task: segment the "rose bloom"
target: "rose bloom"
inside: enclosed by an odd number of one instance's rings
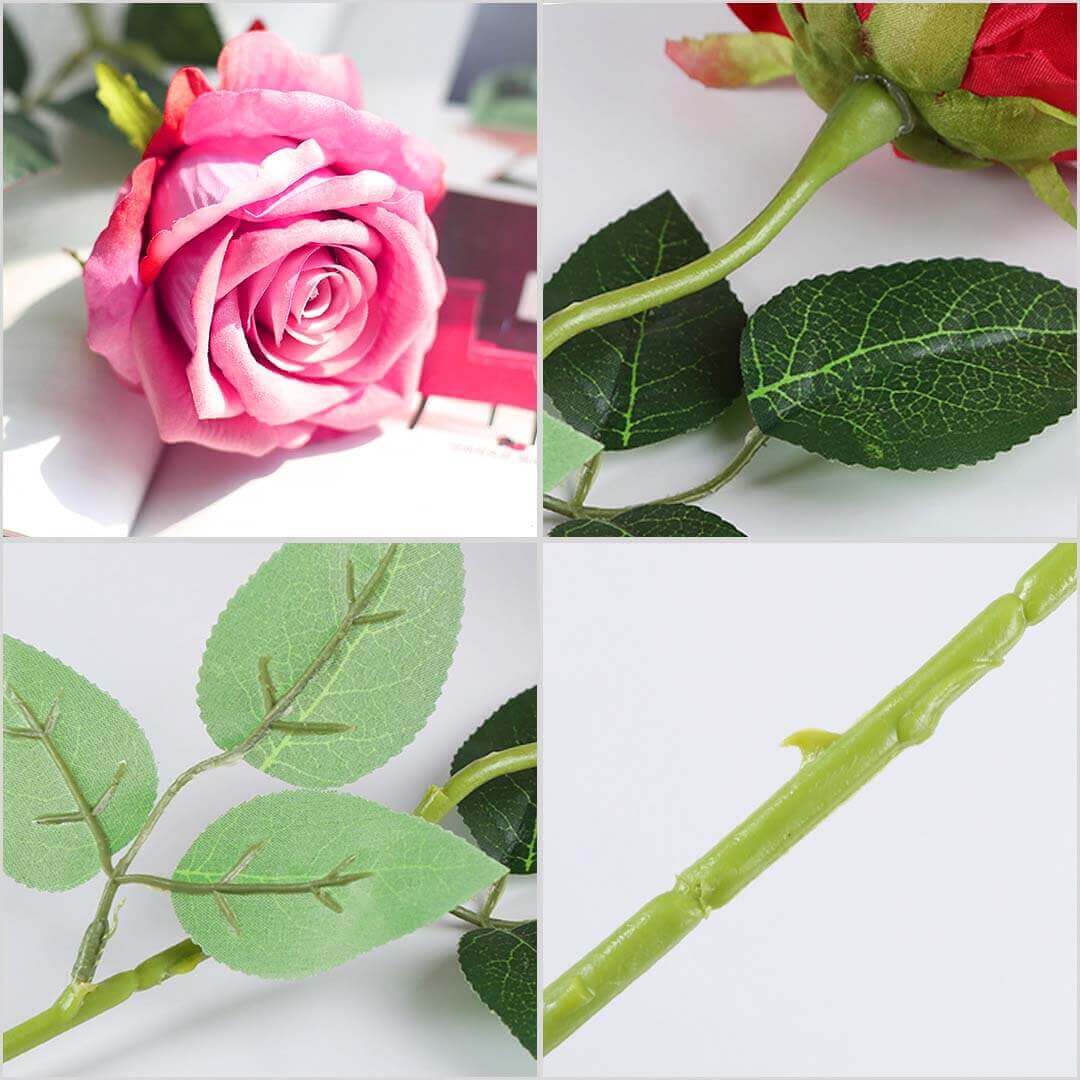
[[[169,87],[162,124],[126,183],[84,269],[89,346],[105,357],[122,381],[146,395],[164,442],[192,442],[252,455],[303,446],[319,433],[358,431],[398,412],[417,388],[423,357],[433,340],[446,282],[436,256],[436,238],[428,213],[444,193],[442,162],[429,145],[362,109],[359,77],[348,58],[303,55],[275,34],[258,29],[227,42],[218,59],[220,86],[216,91],[195,67],[180,70]]]

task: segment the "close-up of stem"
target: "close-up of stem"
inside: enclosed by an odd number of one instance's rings
[[[803,763],[795,775],[719,843],[676,877],[676,886],[654,898],[545,989],[543,1047],[550,1053],[632,983],[714,911],[719,909],[904,750],[924,742],[933,734],[946,707],[1002,662],[1026,631],[1049,615],[1076,590],[1076,544],[1057,544],[1020,578],[1013,590],[997,598],[915,672],[842,734],[800,731],[786,741],[803,750]]]
[[[688,296],[722,280],[768,245],[822,185],[856,161],[892,141],[910,128],[910,114],[899,90],[876,79],[861,78],[854,82],[833,108],[793,172],[759,215],[724,245],[676,270],[574,303],[546,318],[543,324],[543,354],[545,358],[570,339],[582,333]]]

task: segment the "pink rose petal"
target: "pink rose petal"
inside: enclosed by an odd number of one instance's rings
[[[356,108],[361,106],[362,98],[360,78],[351,60],[341,54],[322,56],[301,52],[277,34],[265,30],[241,34],[227,42],[220,54],[217,65],[222,90],[274,89],[284,91],[309,91],[338,99]]]

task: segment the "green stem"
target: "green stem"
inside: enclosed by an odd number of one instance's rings
[[[450,910],[451,915],[475,927],[483,929],[513,929],[531,920],[506,920],[488,917],[464,907],[456,907]]]
[[[412,813],[432,823],[438,823],[457,804],[482,785],[500,776],[535,768],[537,764],[537,744],[533,742],[494,752],[472,762],[453,775],[443,787],[431,786]]]
[[[890,89],[873,79],[859,79],[838,101],[792,174],[762,212],[728,243],[674,271],[575,303],[548,317],[543,323],[543,353],[545,357],[574,336],[697,292],[726,277],[765,247],[825,182],[859,159],[901,135],[907,126],[905,115]]]
[[[679,493],[638,505],[665,505],[695,501],[716,492],[737,476],[767,441],[768,437],[761,432],[756,426],[752,426],[746,436],[742,447],[736,456],[716,475],[703,483]],[[550,496],[544,496],[544,508],[570,518],[611,518],[636,507],[630,506],[611,508],[589,506],[578,503],[576,499],[569,502]]]
[[[191,940],[185,940],[145,960],[133,969],[116,974],[91,987],[82,999],[81,1007],[75,1012],[64,1008],[63,999],[47,1009],[4,1033],[3,1058],[7,1061],[120,1004],[137,992],[157,986],[169,978],[192,971],[205,958],[205,954]]]
[[[544,996],[544,1049],[549,1053],[655,963],[713,911],[721,907],[902,751],[932,736],[944,709],[988,672],[999,665],[1027,628],[1045,618],[1076,589],[1076,545],[1059,543],[1020,579],[1013,591],[998,598],[918,670],[841,735],[799,733],[788,741],[804,748],[804,762],[795,776],[699,860],[676,877],[675,887],[651,900],[611,935],[547,987]]]
[[[9,1060],[59,1035],[80,1023],[122,1003],[136,991],[156,986],[166,978],[192,970],[207,956],[189,938],[150,958],[131,971],[120,973],[97,984],[81,983],[75,993],[69,986],[54,1005],[4,1033],[4,1061]],[[436,824],[462,799],[488,780],[537,766],[537,745],[533,743],[495,752],[468,765],[441,787],[431,787],[413,813]],[[103,894],[94,920],[86,932],[80,954],[95,950],[99,956],[102,939],[108,935],[108,913],[119,884],[145,884],[175,891],[185,890],[189,884],[147,875],[130,875],[122,878],[119,873],[108,884]],[[474,925],[512,928],[520,923],[493,919],[480,923],[481,916],[464,908],[456,908],[450,913]],[[310,891],[313,883],[302,883],[295,887],[276,888],[270,891]],[[208,891],[237,892],[237,887],[217,882]],[[345,875],[325,883],[332,886],[363,875]]]
[[[120,876],[115,880],[118,885],[140,884],[163,891],[193,895],[262,895],[266,894],[283,895],[309,893],[328,888],[346,885],[372,876],[372,872],[356,872],[351,874],[325,877],[317,880],[298,882],[265,883],[247,882],[194,882],[152,875],[137,874]]]

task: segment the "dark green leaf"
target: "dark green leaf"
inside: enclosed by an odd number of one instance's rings
[[[3,87],[17,94],[22,94],[30,71],[29,61],[24,47],[18,34],[10,20],[5,16],[3,20]]]
[[[162,59],[178,64],[215,65],[223,43],[208,5],[196,3],[136,3],[129,6],[124,28],[127,38],[149,45]]]
[[[767,434],[846,463],[910,470],[948,468],[984,460],[1027,440],[1076,407],[1076,291],[1032,271],[978,260],[933,260],[860,269],[809,279],[781,292],[753,315],[743,336],[742,361],[748,399],[758,427]]]
[[[47,107],[81,129],[129,145],[129,141],[125,134],[110,121],[108,114],[99,101],[95,89],[89,88],[75,94],[63,101],[48,103]],[[139,85],[159,108],[163,109],[167,87],[165,83],[153,76],[140,71],[137,75]]]
[[[482,1001],[504,1022],[511,1032],[535,1058],[536,1052],[537,992],[537,921],[531,921],[510,929],[480,929],[469,931],[462,936],[458,949],[459,963],[466,978]]]
[[[537,775],[534,769],[495,778],[465,798],[458,806],[459,813],[483,850],[516,874],[536,873],[537,864]],[[535,686],[512,698],[499,708],[466,740],[453,759],[452,771],[456,773],[469,763],[490,753],[537,741],[537,696]]]
[[[58,162],[46,132],[23,114],[5,112],[3,138],[4,162],[4,186],[8,186],[29,175],[55,168]]]
[[[568,423],[579,431],[602,442],[606,449],[619,450],[650,444],[703,426],[720,415],[741,391],[741,378],[737,361],[738,339],[747,318],[726,280],[683,299],[580,335],[561,346],[545,361],[544,389]],[[673,270],[707,253],[707,245],[689,217],[668,191],[597,232],[576,250],[544,287],[545,316],[575,302]]]
[[[746,535],[720,517],[694,506],[673,504],[669,505],[646,505],[626,511],[610,519],[586,519],[566,522],[556,527],[550,535],[554,537],[643,537],[666,538],[697,537],[741,537]]]

